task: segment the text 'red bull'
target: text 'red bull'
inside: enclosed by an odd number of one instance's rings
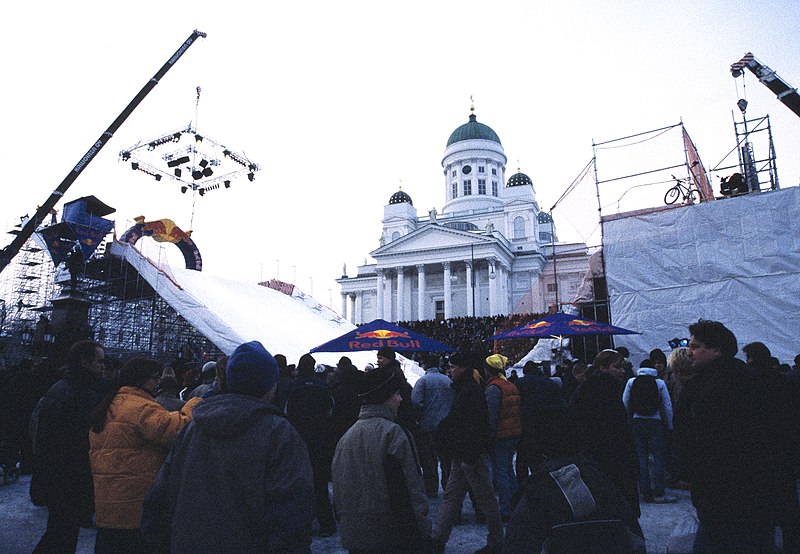
[[[386,346],[397,350],[402,350],[421,349],[421,342],[417,340],[410,340],[406,341],[394,339],[377,339],[375,340],[352,340],[348,342],[348,348],[352,350],[368,350],[372,349],[376,350]]]

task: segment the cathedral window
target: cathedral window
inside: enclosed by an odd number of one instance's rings
[[[496,197],[498,196],[498,182],[496,181],[492,181],[492,195]]]
[[[525,220],[522,216],[514,218],[513,227],[514,239],[521,239],[526,236],[525,231]]]
[[[484,179],[478,179],[478,194],[481,195],[485,195],[486,193],[486,180]]]
[[[471,180],[464,180],[463,183],[463,192],[464,196],[472,195]]]
[[[451,183],[452,189],[452,196],[453,198],[457,198],[458,196],[458,183],[455,181]]]
[[[478,173],[485,173],[485,167],[483,166],[479,166],[478,169]]]
[[[497,168],[492,168],[492,171],[491,172],[493,176],[496,176],[497,174]]]
[[[457,170],[453,170],[452,173],[452,175],[454,178],[457,174]]]

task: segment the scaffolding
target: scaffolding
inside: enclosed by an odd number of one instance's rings
[[[200,364],[216,358],[222,353],[212,342],[202,335],[169,305],[130,264],[120,258],[106,254],[102,245],[86,264],[85,274],[78,280],[77,291],[91,302],[88,318],[93,338],[102,344],[108,356],[120,359],[140,354],[157,359],[166,364],[173,364],[178,360],[184,364]],[[31,238],[3,273],[0,282],[0,336],[3,345],[0,355],[9,366],[33,355],[32,342],[43,340],[42,328],[52,310],[51,300],[60,292],[64,272],[57,271],[46,252]]]
[[[0,338],[2,338],[2,351],[0,355],[8,363],[17,363],[26,356],[26,347],[30,346],[37,333],[41,334],[42,326],[40,320],[46,320],[52,308],[50,301],[56,289],[54,280],[55,270],[48,255],[35,240],[30,239],[24,243],[19,253],[7,267],[0,279]],[[9,233],[17,234],[22,223]]]
[[[215,359],[222,353],[211,341],[202,335],[167,303],[131,265],[123,259],[109,255],[103,255],[94,258],[87,263],[85,276],[80,285],[81,290],[90,301],[89,322],[95,337],[111,356],[126,357],[134,353],[149,356],[169,365],[177,359],[187,363],[200,363]]]

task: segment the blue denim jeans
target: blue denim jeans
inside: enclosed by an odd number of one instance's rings
[[[493,482],[495,482],[499,499],[499,506],[500,512],[503,517],[509,517],[512,511],[511,504],[511,500],[517,488],[517,483],[514,468],[513,458],[517,445],[518,438],[509,438],[507,439],[497,439],[492,448],[491,455],[492,472]]]
[[[639,488],[642,495],[663,496],[665,487],[665,432],[661,420],[638,418],[632,418],[632,432],[639,463]],[[651,484],[649,454],[653,454],[652,480]]]

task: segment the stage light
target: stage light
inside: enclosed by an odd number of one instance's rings
[[[131,155],[129,151],[123,151],[121,154],[122,159],[123,161],[127,161],[130,159],[130,155]]]
[[[138,170],[139,168],[139,166],[138,162],[132,162],[131,165],[132,170]]]
[[[173,134],[173,139],[175,142],[179,142],[180,141],[181,133],[179,132],[177,132]]]
[[[200,180],[203,176],[203,172],[199,170],[193,170],[192,173],[192,178],[195,180]]]
[[[159,174],[155,174],[154,176],[156,181],[160,181],[162,176]]]
[[[199,163],[200,167],[201,167],[205,168],[208,164],[208,162],[206,159],[202,159]]]
[[[195,137],[196,142],[202,142],[203,140],[203,136],[196,134]]]
[[[180,178],[182,174],[182,170],[180,168],[176,168],[174,171],[174,175],[179,178]]]
[[[248,180],[252,182],[253,181],[255,176],[253,172],[249,173],[248,174]]]
[[[179,166],[189,162],[190,158],[188,156],[184,156],[170,161],[166,165],[171,168]]]
[[[186,186],[181,186],[181,188],[180,189],[182,194],[185,194],[187,191],[188,190]]]
[[[199,194],[200,196],[204,196],[205,192],[205,190],[204,188],[200,188],[199,190]]]
[[[223,183],[225,188],[227,189],[231,187],[230,186],[231,182],[229,180],[225,180]]]
[[[206,167],[202,172],[205,177],[209,177],[213,175],[213,169],[212,171],[211,167]]]

